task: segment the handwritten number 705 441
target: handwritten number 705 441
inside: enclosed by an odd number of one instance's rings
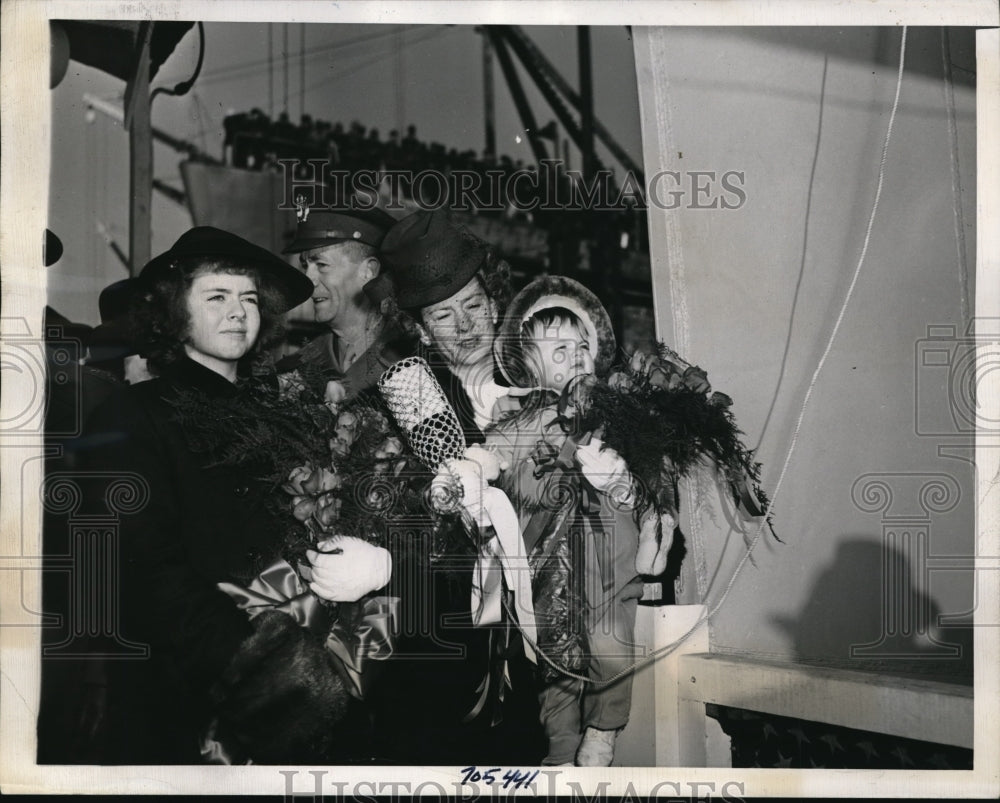
[[[470,766],[459,770],[462,774],[461,784],[484,782],[488,787],[495,783],[504,789],[513,788],[517,789],[531,784],[539,773],[539,770],[532,771],[528,770],[506,770],[503,775],[498,777],[497,773],[501,772],[502,768],[496,767],[485,769],[481,769],[474,766]]]

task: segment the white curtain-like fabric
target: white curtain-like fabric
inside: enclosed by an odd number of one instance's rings
[[[932,653],[947,672],[972,670],[967,631],[959,627],[973,606],[973,571],[944,571],[943,558],[974,555],[973,437],[962,410],[969,408],[968,331],[975,290],[975,56],[973,31],[909,29],[905,73],[867,255],[835,342],[815,383],[772,514],[781,545],[765,531],[710,626],[714,650],[893,667]],[[792,442],[800,409],[841,309],[861,254],[897,81],[901,29],[805,29],[645,28],[635,32],[658,337],[707,371],[713,387],[732,396],[737,420],[763,464],[763,488],[773,492]],[[688,552],[678,601],[714,604],[724,595],[744,550],[744,534],[732,527],[728,507],[706,474],[686,483],[681,501]]]

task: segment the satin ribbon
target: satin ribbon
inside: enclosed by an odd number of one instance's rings
[[[752,517],[759,517],[764,515],[764,510],[753,488],[752,482],[749,476],[744,474],[739,483],[734,483],[735,489],[737,493],[739,503],[747,514]]]
[[[524,641],[524,651],[530,661],[537,664],[537,659],[528,639],[534,642],[538,639],[532,596],[530,570],[520,530],[518,517],[509,499],[502,490],[488,486],[483,492],[483,508],[496,533],[480,550],[472,585],[471,606],[473,624],[478,626],[502,621],[502,586],[497,576],[496,561],[509,588],[514,594],[514,605],[520,627],[527,637]]]
[[[250,760],[242,758],[231,750],[225,743],[217,738],[218,720],[213,718],[208,727],[200,738],[199,750],[203,763],[229,766],[251,764]]]
[[[296,570],[284,560],[279,560],[269,566],[246,587],[231,583],[219,583],[218,587],[232,598],[252,618],[266,610],[277,610],[288,614],[301,626],[325,638],[325,647],[339,659],[338,668],[350,685],[349,691],[359,699],[363,697],[369,683],[361,678],[370,661],[383,661],[392,656],[399,615],[400,598],[382,595],[370,597],[351,603],[338,603],[336,620],[331,628],[329,611],[308,588]]]
[[[591,432],[576,436],[568,435],[560,449],[543,440],[537,442],[531,458],[535,465],[533,472],[534,479],[540,479],[547,473],[554,474],[552,482],[559,482],[559,471],[570,480],[579,498],[581,510],[585,515],[600,509],[600,499],[596,490],[587,482],[581,481],[573,457],[579,445],[584,445],[590,442]],[[524,528],[523,539],[526,551],[530,552],[558,515],[564,518],[568,511],[564,508],[553,509],[551,505],[543,505],[542,509],[532,514]]]
[[[218,583],[218,588],[228,594],[240,608],[246,611],[251,619],[266,610],[275,610],[288,614],[300,625],[320,634],[329,625],[329,613],[320,602],[319,598],[310,591],[294,568],[284,560],[278,560],[270,565],[247,586],[224,582]]]
[[[348,683],[348,692],[361,700],[370,685],[370,661],[385,661],[391,657],[399,619],[400,598],[387,596],[370,597],[354,603],[339,603],[338,619],[330,630],[328,611],[304,583],[295,569],[282,559],[269,566],[246,587],[227,582],[217,583],[218,588],[227,594],[252,618],[267,610],[276,610],[288,614],[300,625],[321,636],[329,629],[324,645],[337,659],[337,669]],[[235,754],[225,741],[217,738],[218,722],[214,717],[200,738],[199,750],[204,763],[228,765],[253,763]]]
[[[495,686],[497,704],[494,708],[490,726],[496,726],[503,721],[503,705],[507,689],[512,688],[507,655],[510,643],[511,626],[509,622],[501,629],[495,628],[490,630],[488,649],[489,656],[487,669],[482,680],[475,690],[478,696],[472,708],[462,719],[462,724],[467,724],[479,716],[490,698],[490,692]]]
[[[395,636],[398,632],[400,597],[380,595],[340,605],[340,614],[325,642],[326,648],[339,659],[342,665],[342,673],[352,686],[348,690],[358,699],[363,699],[371,684],[370,662],[387,660],[393,656]]]
[[[533,475],[535,479],[541,479],[545,474],[559,470],[574,477],[580,474],[573,458],[577,448],[590,443],[592,436],[591,431],[577,435],[568,435],[561,448],[557,450],[555,446],[543,440],[537,442],[531,458],[535,465]],[[598,509],[600,505],[600,498],[598,493],[589,482],[577,482],[575,486],[579,488],[581,509],[586,513]]]

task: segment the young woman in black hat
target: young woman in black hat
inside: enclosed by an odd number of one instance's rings
[[[284,612],[268,611],[251,619],[218,584],[246,585],[279,556],[281,531],[265,501],[266,490],[250,470],[226,464],[196,442],[184,412],[210,417],[235,408],[230,403],[251,386],[250,364],[281,332],[281,314],[311,296],[312,282],[284,261],[230,233],[200,226],[185,233],[170,250],[147,263],[140,276],[142,287],[132,311],[141,349],[158,378],[129,388],[122,398],[98,412],[91,428],[104,444],[92,454],[91,467],[125,479],[133,496],[118,512],[118,642],[148,647],[146,659],[109,661],[105,744],[98,763],[177,764],[210,760],[237,763],[317,763],[331,760],[332,745],[349,696],[323,643]]]

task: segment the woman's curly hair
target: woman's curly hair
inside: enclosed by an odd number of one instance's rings
[[[483,288],[487,295],[496,304],[498,317],[502,319],[513,294],[511,280],[511,269],[509,263],[491,249],[487,254],[482,267],[476,272],[475,277]],[[381,301],[380,310],[384,316],[409,337],[415,340],[420,336],[420,309],[408,310],[400,307],[395,297],[391,295]]]
[[[129,324],[140,350],[150,366],[156,373],[186,354],[184,346],[189,336],[190,316],[187,306],[187,297],[195,277],[209,273],[218,273],[251,276],[256,283],[259,299],[260,331],[256,341],[239,363],[241,370],[252,364],[261,353],[281,341],[284,334],[283,299],[278,289],[255,267],[234,259],[215,257],[180,257],[172,261],[166,273],[133,298],[129,311]]]

